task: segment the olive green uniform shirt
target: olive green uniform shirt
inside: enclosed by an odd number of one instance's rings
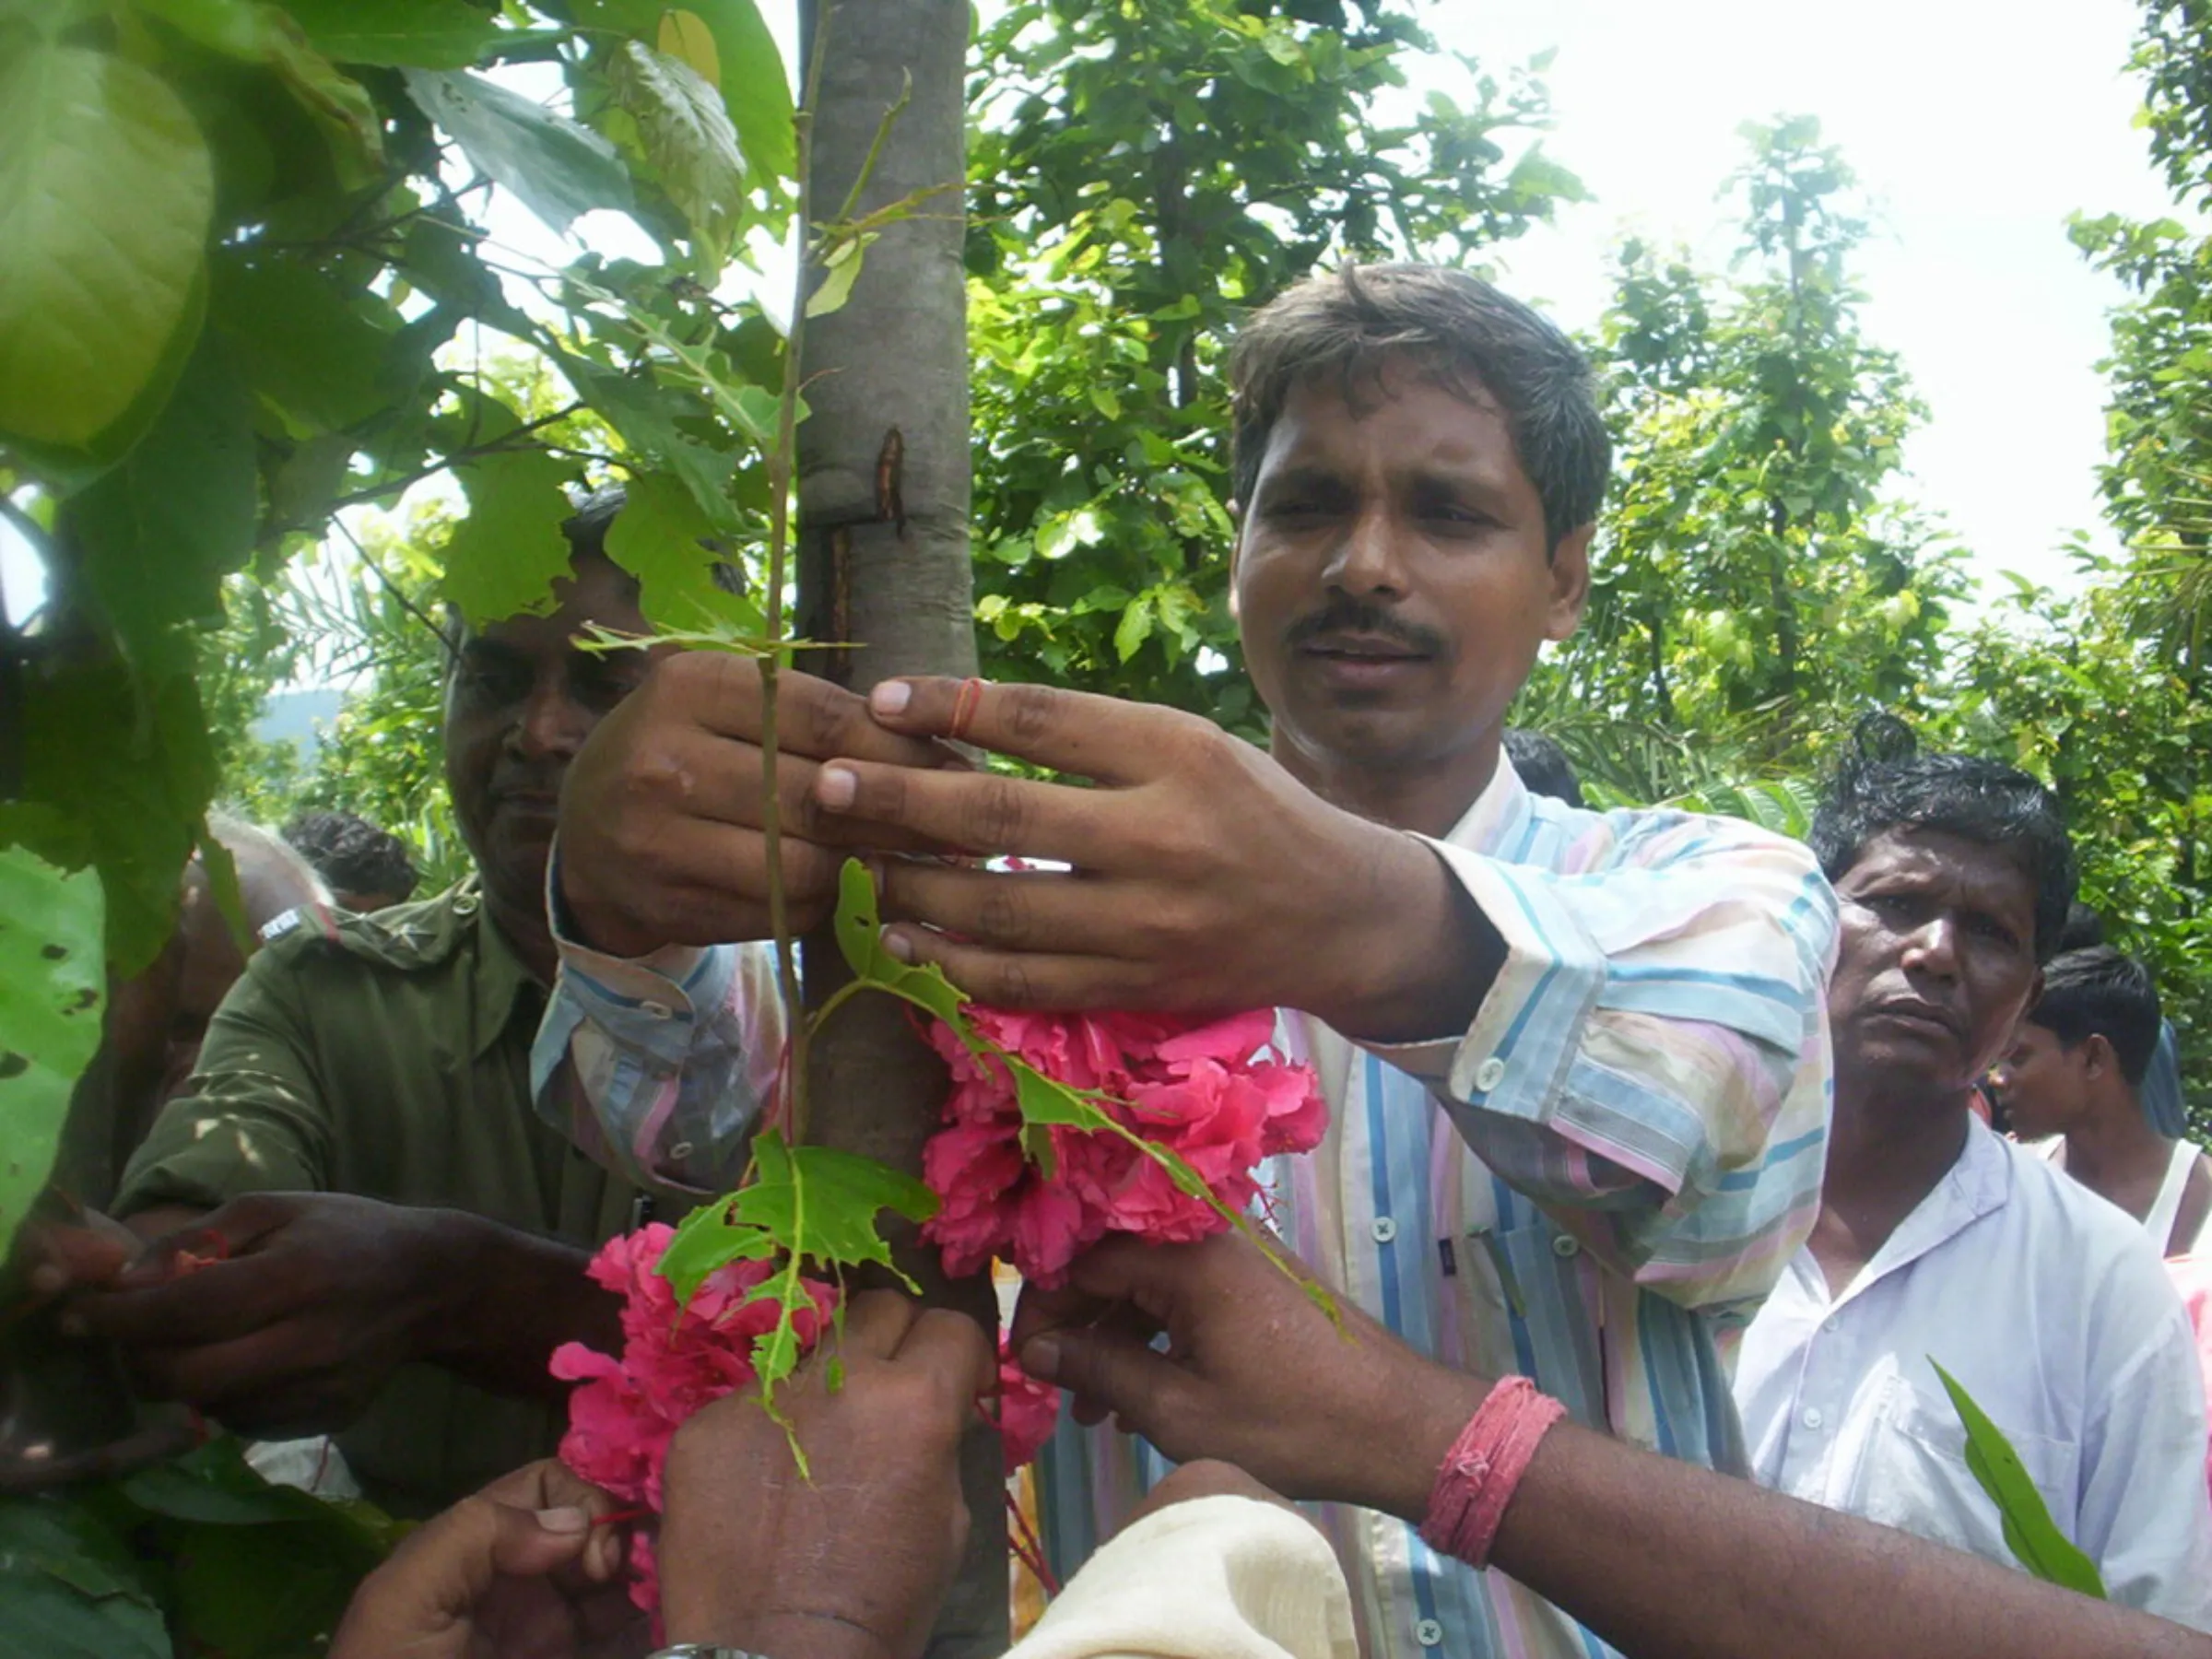
[[[171,1203],[208,1207],[252,1192],[335,1192],[404,1205],[461,1208],[518,1230],[589,1248],[636,1224],[639,1192],[604,1171],[532,1111],[528,1059],[546,996],[482,909],[473,879],[436,898],[363,917],[305,909],[282,919],[213,1018],[190,1092],[170,1102],[125,1171],[115,1208],[122,1216]],[[429,1364],[399,1370],[337,1443],[368,1497],[399,1514],[428,1514],[512,1468],[553,1453],[566,1418],[560,1404],[496,1396]]]

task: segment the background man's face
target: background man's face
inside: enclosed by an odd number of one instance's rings
[[[488,888],[519,908],[539,907],[562,781],[569,764],[594,724],[645,677],[650,661],[640,652],[587,653],[572,642],[589,622],[632,633],[648,631],[631,579],[603,557],[579,558],[572,578],[556,584],[557,608],[547,615],[511,617],[465,640],[448,688],[444,726],[447,775],[457,821]]]
[[[2007,1124],[2019,1138],[2032,1140],[2065,1132],[2088,1106],[2088,1083],[2083,1072],[2084,1044],[2069,1051],[2050,1030],[2024,1018],[2019,1024],[2010,1048],[1991,1078],[2006,1114]]]
[[[2004,1049],[2041,980],[2035,955],[2035,884],[2014,853],[1939,831],[1902,829],[1875,836],[1835,886],[1841,903],[1839,958],[1830,990],[1830,1016],[1839,1074],[1933,1095],[1962,1095]]]
[[[1295,389],[1271,434],[1250,502],[1244,502],[1232,586],[1250,673],[1274,717],[1277,758],[1310,776],[1321,765],[1391,771],[1480,757],[1533,665],[1541,641],[1572,632],[1586,588],[1586,535],[1570,535],[1548,559],[1542,505],[1495,405],[1471,402],[1404,369],[1390,367],[1374,406],[1356,411],[1332,382]]]

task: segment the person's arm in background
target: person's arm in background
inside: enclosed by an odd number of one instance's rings
[[[670,656],[594,730],[566,778],[547,900],[561,971],[533,1052],[532,1085],[539,1113],[633,1183],[700,1194],[729,1190],[744,1168],[747,1136],[773,1088],[785,1041],[768,912],[759,673],[750,660],[704,651]],[[830,919],[843,860],[865,842],[815,810],[809,790],[821,756],[859,750],[888,765],[933,769],[957,761],[951,749],[883,732],[868,719],[864,700],[825,680],[793,672],[778,682],[781,860],[791,933],[797,937]]]
[[[2183,1659],[2212,1655],[2212,1639],[2144,1614],[2077,1595],[1995,1564],[1562,1423],[1544,1438],[1504,1512],[1489,1561],[1637,1659]],[[1491,1382],[1426,1360],[1351,1308],[1338,1306],[1339,1327],[1250,1241],[1230,1234],[1187,1247],[1112,1241],[1076,1262],[1066,1292],[1026,1291],[1014,1335],[1026,1368],[1075,1392],[1078,1414],[1143,1434],[1171,1458],[1230,1460],[1288,1497],[1353,1503],[1418,1522],[1425,1516],[1440,1466]],[[1145,1321],[1170,1332],[1167,1354],[1148,1347]],[[1117,1302],[1142,1318],[1100,1323],[1100,1309]]]
[[[200,1406],[242,1432],[326,1430],[348,1423],[398,1365],[424,1359],[501,1392],[550,1396],[560,1387],[544,1369],[552,1348],[571,1338],[608,1347],[619,1341],[618,1301],[582,1277],[589,1253],[456,1210],[402,1206],[328,1191],[329,1130],[308,1035],[312,1021],[288,944],[259,951],[212,1021],[191,1093],[169,1103],[130,1167],[115,1207],[147,1245],[134,1257],[115,1244],[113,1232],[48,1230],[38,1282],[45,1294],[73,1294],[70,1323],[121,1344],[143,1389]]]

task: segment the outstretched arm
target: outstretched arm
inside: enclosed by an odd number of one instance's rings
[[[1861,1659],[1873,1653],[1893,1659],[2104,1659],[2212,1654],[2212,1640],[2143,1614],[2078,1596],[1987,1561],[1562,1424],[1543,1440],[1507,1508],[1489,1560],[1639,1659]],[[1075,1392],[1078,1412],[1145,1435],[1172,1458],[1224,1458],[1293,1498],[1346,1501],[1420,1521],[1446,1453],[1488,1392],[1490,1382],[1430,1362],[1347,1306],[1337,1326],[1249,1241],[1228,1234],[1190,1247],[1113,1241],[1076,1263],[1068,1292],[1026,1295],[1014,1332],[1025,1367]],[[1168,1353],[1147,1346],[1152,1326],[1168,1331]]]

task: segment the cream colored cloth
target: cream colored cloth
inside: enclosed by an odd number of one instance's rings
[[[1358,1659],[1348,1590],[1334,1553],[1316,1527],[1282,1507],[1244,1497],[1217,1496],[1171,1505],[1129,1526],[1092,1556],[1007,1659]]]

